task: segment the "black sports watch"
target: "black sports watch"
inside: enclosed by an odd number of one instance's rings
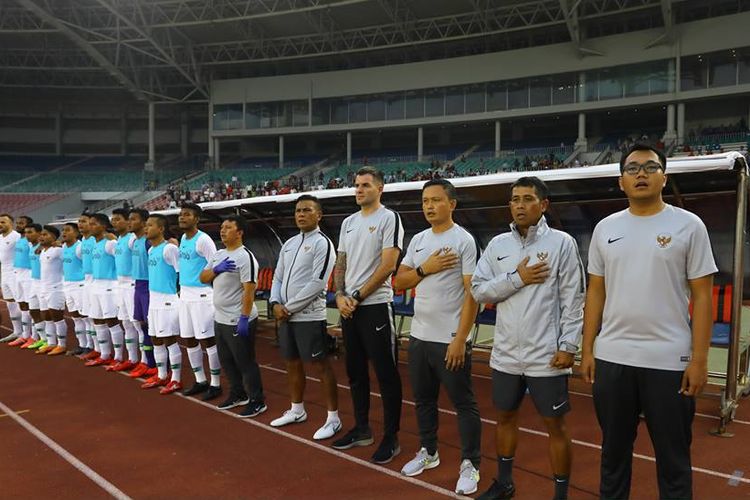
[[[426,274],[420,265],[416,268],[416,272],[419,277],[424,278],[426,277]]]
[[[361,297],[360,290],[355,290],[351,295],[351,297],[359,303],[360,302],[362,302],[363,298]]]

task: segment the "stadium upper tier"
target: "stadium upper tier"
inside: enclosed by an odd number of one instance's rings
[[[240,186],[255,185],[265,182],[279,180],[295,172],[299,168],[295,167],[276,168],[274,167],[262,167],[258,168],[231,168],[212,171],[199,176],[186,183],[189,190],[200,190],[205,184],[222,183],[228,184],[236,181]]]

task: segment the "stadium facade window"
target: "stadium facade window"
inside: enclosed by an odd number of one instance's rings
[[[348,123],[349,112],[348,110],[349,104],[348,100],[344,99],[331,99],[331,124],[344,124]]]
[[[486,90],[486,84],[475,84],[466,86],[465,91],[465,113],[478,113],[485,112],[486,96],[485,94]]]
[[[321,125],[326,125],[330,124],[330,101],[326,99],[314,99],[312,105],[312,126]]]
[[[292,126],[296,127],[301,126],[309,126],[309,100],[294,100],[296,101],[291,101],[291,105],[293,113]]]
[[[380,121],[385,120],[386,115],[385,106],[386,108],[386,103],[383,95],[373,95],[368,98],[367,103],[367,121]]]
[[[549,106],[551,103],[551,79],[548,77],[536,77],[529,80],[530,90],[529,89],[530,107],[545,106]]]
[[[238,103],[236,104],[215,104],[213,107],[213,126],[214,130],[227,130],[242,129],[244,125],[243,108],[243,103]]]
[[[441,116],[445,115],[445,89],[441,88],[431,89],[425,91],[425,116]]]
[[[445,98],[445,115],[451,115],[462,114],[465,112],[464,91],[464,87],[450,87],[446,89]]]
[[[717,87],[737,85],[737,56],[735,50],[731,50],[712,53],[708,57],[709,87]]]
[[[425,106],[424,91],[420,90],[416,91],[407,91],[405,94],[405,116],[407,119],[412,118],[423,118],[425,115]]]
[[[492,82],[487,85],[487,111],[495,111],[508,109],[508,99],[506,82]]]
[[[397,92],[399,93],[387,94],[385,98],[386,104],[386,120],[400,120],[405,118],[405,100],[403,92]]]
[[[746,84],[750,83],[750,47],[745,48],[737,50],[738,53],[738,84]]]
[[[571,104],[575,102],[577,83],[577,78],[576,74],[571,73],[567,74],[554,75],[550,77],[550,84],[552,88],[551,93],[552,105],[566,104]]]
[[[528,80],[524,79],[517,80],[508,81],[508,109],[512,109],[529,108],[529,93]]]
[[[257,103],[246,103],[245,108],[245,128],[250,129],[255,129],[260,128],[261,112],[261,104]]]
[[[349,102],[349,123],[358,122],[363,122],[367,121],[367,102],[366,98],[352,98]]]
[[[292,101],[286,101],[259,103],[245,103],[244,128],[249,129],[306,126],[309,124],[309,104],[307,100],[296,100]]]

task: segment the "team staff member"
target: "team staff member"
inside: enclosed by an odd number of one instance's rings
[[[221,394],[220,376],[221,366],[216,346],[214,328],[213,289],[200,281],[200,275],[207,263],[216,251],[216,245],[206,233],[197,228],[203,210],[198,205],[190,203],[182,206],[177,223],[183,232],[179,245],[180,255],[180,272],[179,277],[180,289],[179,316],[181,341],[185,347],[195,378],[195,384],[182,393],[187,396],[204,393],[203,401],[212,400]],[[205,349],[208,359],[211,381],[207,381],[203,365],[203,349]]]
[[[422,190],[422,207],[425,218],[431,227],[419,233],[412,238],[394,283],[397,289],[416,289],[414,312],[409,342],[409,373],[415,400],[421,447],[416,456],[401,469],[402,475],[415,476],[440,464],[437,447],[438,411],[438,399],[440,384],[444,386],[456,410],[462,450],[456,493],[466,495],[475,493],[479,481],[481,422],[471,380],[471,352],[467,342],[476,317],[477,304],[471,293],[471,280],[479,255],[478,245],[472,235],[453,221],[452,215],[457,203],[456,188],[447,180],[439,179],[426,182]]]
[[[345,219],[341,226],[337,261],[334,274],[336,289],[336,302],[342,318],[342,327],[346,351],[346,368],[350,384],[355,416],[355,427],[343,437],[332,444],[334,448],[343,450],[356,446],[365,446],[374,443],[369,423],[370,387],[368,360],[372,362],[380,387],[384,412],[384,437],[371,459],[377,464],[389,463],[400,451],[397,435],[399,428],[402,403],[402,387],[397,365],[395,329],[393,325],[392,290],[389,278],[396,268],[403,244],[403,228],[399,215],[380,203],[384,182],[382,172],[371,167],[364,167],[357,172],[355,179],[355,199],[361,210]]]
[[[650,146],[636,144],[621,159],[619,185],[628,199],[629,207],[600,221],[594,229],[589,250],[589,287],[585,309],[583,353],[581,368],[585,380],[592,383],[595,408],[603,436],[601,467],[600,497],[608,499],[628,498],[630,492],[633,446],[641,411],[644,415],[656,456],[659,498],[692,498],[691,427],[695,411],[695,399],[707,381],[707,360],[712,328],[712,296],[713,274],[717,272],[707,231],[702,221],[694,214],[664,203],[661,192],[666,183],[666,158],[663,152]],[[693,301],[692,323],[688,311],[689,299]]]
[[[548,227],[544,214],[549,206],[549,192],[545,183],[536,177],[521,177],[511,187],[510,209],[513,220],[510,231],[493,238],[482,256],[472,279],[472,293],[479,303],[497,303],[497,314],[491,358],[493,401],[497,410],[496,449],[498,460],[498,477],[480,498],[485,500],[511,497],[516,492],[512,479],[512,467],[518,435],[518,410],[527,388],[549,434],[549,450],[555,486],[554,499],[566,499],[571,467],[571,441],[562,416],[569,411],[568,380],[581,337],[585,288],[583,269],[575,240],[569,234]]]
[[[318,199],[310,195],[302,195],[297,199],[295,209],[295,221],[300,233],[286,241],[281,249],[273,280],[270,299],[274,315],[279,322],[279,343],[286,362],[292,407],[270,423],[275,427],[306,421],[307,417],[303,400],[305,385],[305,374],[303,362],[311,362],[320,374],[328,412],[326,422],[312,436],[317,440],[330,438],[342,428],[338,413],[338,395],[336,378],[327,356],[326,288],[335,263],[335,249],[329,238],[320,231],[319,223],[322,218],[322,208]]]
[[[22,327],[21,312],[18,304],[15,300],[15,269],[14,262],[16,245],[21,236],[13,227],[14,219],[10,214],[4,213],[0,215],[0,281],[2,284],[2,297],[6,302],[13,330],[7,336],[0,338],[0,342],[12,342],[22,337]]]
[[[267,411],[259,367],[255,355],[255,335],[257,327],[258,310],[254,302],[258,276],[258,263],[251,251],[243,245],[246,223],[243,217],[234,215],[226,218],[221,225],[220,236],[225,248],[215,253],[200,276],[201,281],[207,284],[212,283],[214,292],[213,296],[215,311],[215,331],[218,350],[222,366],[229,380],[230,390],[228,398],[218,405],[219,409],[225,410],[244,405],[245,407],[238,416],[242,418],[254,417]]]

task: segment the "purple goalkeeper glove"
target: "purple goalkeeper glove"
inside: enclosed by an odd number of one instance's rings
[[[231,272],[236,270],[236,266],[234,261],[229,259],[229,257],[227,257],[218,264],[214,266],[212,270],[215,275],[218,275],[225,272]]]

